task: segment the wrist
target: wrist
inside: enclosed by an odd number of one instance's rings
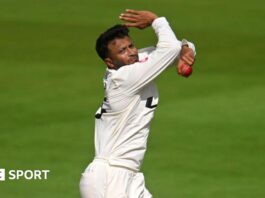
[[[191,49],[192,49],[193,53],[194,51],[194,57],[196,54],[196,52],[194,44],[190,42],[185,39],[183,39],[181,43],[182,45],[182,49],[185,45],[186,46]]]
[[[159,28],[160,26],[167,23],[168,25],[168,23],[165,17],[157,17],[152,23],[152,27],[155,29]]]
[[[157,19],[158,18],[160,18],[156,15],[154,15],[151,20],[151,23],[153,23],[153,21]]]
[[[183,49],[183,47],[189,47],[189,44],[187,40],[186,39],[182,39],[181,45]]]
[[[189,47],[188,45],[187,45],[182,45],[181,49],[185,50],[190,48]]]

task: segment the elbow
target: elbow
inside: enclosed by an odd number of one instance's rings
[[[176,57],[180,54],[182,46],[181,47],[181,42],[177,40],[174,41],[161,44],[163,43],[160,43],[156,48],[157,52],[163,53],[170,54],[170,56]]]
[[[169,48],[169,50],[173,52],[175,54],[177,55],[175,56],[178,56],[182,48],[181,43],[182,42],[177,41],[176,42],[172,42],[172,43]]]
[[[180,41],[176,40],[174,40],[174,41],[162,43],[160,43],[157,45],[157,49],[161,49],[173,51],[179,52],[181,50],[181,46],[182,46]]]

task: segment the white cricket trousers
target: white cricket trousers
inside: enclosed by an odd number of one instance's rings
[[[89,164],[85,171],[82,175],[80,182],[80,188],[81,198],[152,198],[152,196],[149,192],[145,187],[145,183],[143,174],[139,172],[135,172],[125,168],[113,166],[109,165],[107,160],[101,159],[96,159],[90,164]]]

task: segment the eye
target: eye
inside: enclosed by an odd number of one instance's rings
[[[134,44],[131,44],[130,43],[129,48],[133,49],[131,48],[135,48]]]
[[[119,50],[119,54],[120,52],[121,54],[125,52],[125,48],[123,48]]]

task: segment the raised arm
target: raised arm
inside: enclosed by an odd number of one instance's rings
[[[126,12],[121,14],[119,18],[125,21],[125,25],[128,27],[135,27],[140,29],[144,29],[150,26],[152,26],[156,33],[158,38],[157,48],[162,47],[166,47],[173,46],[174,44],[178,45],[178,48],[180,46],[181,42],[177,40],[175,35],[168,23],[164,17],[158,17],[155,13],[148,11],[139,11],[128,9],[127,8]],[[157,22],[154,23],[155,19]]]
[[[121,79],[120,87],[127,92],[135,93],[137,91],[153,80],[171,64],[178,56],[181,50],[181,43],[176,37],[174,33],[168,23],[165,17],[157,17],[157,15],[147,11],[135,11],[129,10],[120,16],[121,19],[126,21],[126,26],[141,28],[145,28],[151,25],[155,32],[157,36],[158,40],[155,50],[149,55],[148,59],[144,62],[139,62],[120,68],[118,73],[123,74],[121,75],[113,76],[113,80],[120,81]]]

